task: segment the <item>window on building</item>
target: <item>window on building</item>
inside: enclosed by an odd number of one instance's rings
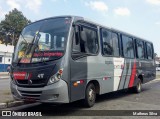
[[[123,51],[124,58],[125,57],[130,58],[134,58],[134,50],[133,39],[128,37],[124,35],[122,35]]]
[[[0,56],[0,63],[2,63],[2,56]]]
[[[136,40],[137,52],[137,54],[138,58],[143,59],[144,59],[144,45],[143,41],[139,40]]]

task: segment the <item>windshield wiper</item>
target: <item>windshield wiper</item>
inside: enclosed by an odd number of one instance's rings
[[[37,42],[39,39],[37,39],[37,35],[35,35],[32,41],[32,43],[28,43],[27,41],[22,34],[20,34],[25,42],[27,46],[26,50],[23,56],[19,58],[18,57],[17,65],[21,60],[23,58],[30,53],[32,53],[35,49],[38,45],[38,51],[39,49],[39,48],[38,44],[33,42],[35,42],[35,38]],[[39,34],[39,33],[40,32],[36,33]],[[40,38],[40,37],[39,36],[39,38]],[[33,47],[34,46],[36,47]],[[32,51],[31,52],[31,50],[32,50]],[[32,57],[31,56],[31,58],[32,58]]]
[[[28,48],[26,49],[28,49],[27,54],[31,53],[32,54],[31,59],[32,61],[32,58],[36,49],[37,48],[39,49],[37,49],[40,53],[41,52],[44,54],[44,51],[41,51],[38,44],[38,42],[41,36],[39,33],[39,30],[34,37],[32,43],[29,45],[32,45]],[[43,63],[46,63],[44,59],[44,57],[42,57],[41,60]]]
[[[40,40],[40,36],[39,35],[38,37],[39,33],[40,32],[36,33],[32,41],[32,43],[29,43],[27,49],[25,53],[27,54],[32,53],[35,48],[33,46],[37,47],[38,43],[37,45],[39,38]],[[38,34],[38,35],[37,36],[37,34]],[[37,40],[37,38],[38,38],[38,39]]]
[[[22,34],[21,32],[20,35],[21,35],[23,40],[24,40],[27,45],[29,44]],[[17,66],[20,61],[21,61],[22,57],[18,59],[17,64]],[[27,54],[25,53],[23,57]]]

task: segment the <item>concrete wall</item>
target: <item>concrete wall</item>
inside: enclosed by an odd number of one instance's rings
[[[13,53],[14,51],[14,46],[8,45],[7,46],[3,44],[0,44],[0,52],[4,52]]]
[[[14,51],[14,46],[9,45],[7,46],[3,44],[0,44],[0,72],[4,72],[8,70],[7,69],[8,65],[10,65],[12,61],[12,55]]]

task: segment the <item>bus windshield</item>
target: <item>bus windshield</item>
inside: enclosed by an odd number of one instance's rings
[[[45,61],[54,60],[61,58],[64,54],[66,48],[66,44],[68,37],[69,30],[71,22],[71,18],[67,18],[55,18],[43,20],[33,23],[25,27],[22,32],[19,38],[15,51],[13,62],[18,63],[33,63]]]

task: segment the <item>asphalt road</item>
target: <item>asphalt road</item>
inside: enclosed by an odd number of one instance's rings
[[[74,103],[58,105],[46,105],[38,103],[29,104],[21,106],[9,108],[5,110],[24,112],[32,112],[30,111],[37,112],[41,112],[43,117],[40,118],[53,118],[52,116],[56,116],[54,118],[58,118],[62,119],[67,117],[68,119],[71,118],[75,118],[75,115],[83,115],[81,116],[90,115],[101,115],[98,113],[102,113],[102,116],[105,112],[102,110],[156,110],[160,110],[160,80],[155,80],[143,85],[143,91],[139,94],[135,94],[128,91],[121,91],[110,93],[103,95],[97,97],[96,104],[91,108],[86,108],[82,105],[81,101],[74,102]],[[1,79],[0,82],[0,91],[5,90],[9,90],[9,80],[5,79]],[[101,117],[91,116],[87,116],[86,118],[88,119],[92,118],[96,119]],[[111,117],[117,119],[125,118],[129,118],[125,116],[123,117]],[[154,118],[152,117],[148,117],[145,116],[140,118]],[[76,118],[83,118],[80,116],[76,116]],[[114,111],[111,113],[119,113],[115,111]],[[160,75],[160,72],[157,72],[158,75]],[[101,110],[103,111],[96,111],[94,110]],[[136,117],[134,117],[132,115],[131,119]],[[160,118],[158,117],[153,117],[158,119]],[[62,116],[57,116],[58,115],[64,115]],[[48,116],[49,117],[44,117],[44,116]],[[106,117],[104,118],[108,118],[110,117]]]
[[[17,107],[9,108],[5,110],[8,110],[22,112],[41,112],[43,117],[41,118],[53,118],[52,116],[56,116],[55,118],[72,118],[70,119],[75,118],[75,115],[81,115],[83,116],[87,114],[85,113],[86,111],[88,115],[99,115],[99,113],[103,113],[104,114],[103,110],[160,110],[160,80],[154,80],[149,83],[143,85],[143,91],[139,94],[135,94],[130,92],[122,91],[121,91],[110,93],[103,95],[97,97],[96,104],[91,108],[84,108],[80,101],[68,104],[56,105],[43,105],[39,103],[30,104]],[[86,119],[95,118],[93,119],[100,118],[100,117],[87,116]],[[159,119],[159,117],[149,117],[145,116],[140,118],[155,118]],[[126,116],[124,117],[111,117],[114,118],[127,118]],[[77,116],[76,117],[77,119],[81,118],[83,117]],[[102,112],[98,111],[98,112],[94,110],[102,110]],[[55,115],[57,115],[64,115],[61,117]],[[116,111],[114,112],[114,111],[111,113],[117,113]],[[131,119],[134,118],[136,118],[132,116]],[[49,117],[44,117],[44,116],[48,116]],[[106,117],[104,118],[108,118],[110,117]],[[139,117],[135,117],[137,118],[139,118]]]
[[[157,71],[156,74],[158,76],[160,76],[160,71]]]
[[[10,88],[9,89],[10,85],[10,80],[8,79],[0,79],[0,91],[5,90],[9,90]]]

